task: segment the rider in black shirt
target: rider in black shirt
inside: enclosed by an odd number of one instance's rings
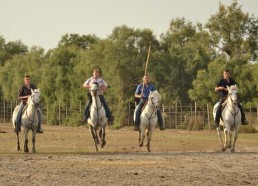
[[[220,99],[216,114],[215,121],[215,127],[218,127],[221,115],[222,109],[222,104],[225,100],[228,94],[227,86],[236,85],[236,83],[231,77],[230,79],[230,74],[229,70],[225,70],[223,73],[223,79],[220,80],[215,88],[215,91],[219,93]],[[246,121],[245,113],[244,113],[242,105],[239,103],[238,102],[238,106],[240,110],[241,114],[241,119],[242,125],[247,125],[248,123],[247,119]]]

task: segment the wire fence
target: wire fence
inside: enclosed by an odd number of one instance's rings
[[[180,101],[171,103],[163,104],[161,109],[165,124],[166,128],[175,129],[210,129],[213,125],[213,116],[212,112],[213,106],[208,104],[205,106],[198,106],[197,102],[186,105],[182,105]],[[61,105],[58,101],[58,108],[54,110],[47,109],[48,107],[47,105],[41,104],[40,108],[41,108],[43,115],[43,123],[49,123],[48,120],[50,112],[55,112],[57,123],[58,125],[65,124],[65,120],[75,114],[82,116],[82,112],[84,111],[85,104],[81,102],[78,102],[78,108],[73,108],[69,106],[69,103],[63,104]],[[0,105],[0,123],[11,123],[12,113],[14,109],[20,102],[14,101],[9,101],[1,100]],[[120,126],[130,126],[134,125],[133,118],[134,111],[135,107],[135,103],[129,103],[127,107],[127,113],[123,123],[120,124]],[[250,123],[257,126],[258,120],[258,104],[256,108],[246,108],[245,112],[246,116]],[[81,117],[77,119],[80,121]]]

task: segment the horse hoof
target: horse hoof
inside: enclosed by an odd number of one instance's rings
[[[143,143],[139,143],[139,147],[142,147],[143,145]]]
[[[103,141],[101,144],[101,148],[102,148],[106,145],[106,141]]]
[[[36,150],[34,150],[31,152],[36,153]]]
[[[222,148],[221,151],[224,152],[225,150],[225,148]]]
[[[24,148],[24,152],[27,153],[30,151],[25,149]]]
[[[231,149],[231,153],[234,153],[236,151],[233,149]]]
[[[18,145],[17,150],[18,151],[20,151],[20,147]]]

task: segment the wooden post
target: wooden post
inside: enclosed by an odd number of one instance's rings
[[[210,121],[210,115],[209,108],[209,104],[207,104],[207,114],[208,124],[209,130],[211,130]]]
[[[3,100],[3,106],[4,108],[3,109],[4,113],[3,111],[4,119],[4,124],[6,120],[5,119],[6,112],[5,111],[6,107],[5,109],[5,100]]]
[[[180,122],[181,128],[182,130],[183,117],[182,105],[181,100],[179,100],[180,106]]]
[[[61,123],[61,104],[59,100],[59,126]]]
[[[177,130],[177,114],[178,116],[177,111],[177,102],[176,100],[176,104],[175,117],[175,126]]]
[[[164,112],[165,108],[163,103],[162,105],[162,115],[164,127],[166,126],[165,123]]]

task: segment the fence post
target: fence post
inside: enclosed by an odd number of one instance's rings
[[[177,115],[178,115],[177,111],[178,109],[177,102],[176,100],[176,104],[175,115],[175,126],[177,130]]]
[[[128,111],[129,109],[128,114],[127,126],[129,126],[130,122],[130,115],[131,111],[130,102],[128,102],[128,107],[129,108]]]
[[[61,105],[60,104],[61,104],[59,100],[59,125],[61,124]]]
[[[4,124],[6,120],[5,119],[5,114],[6,116],[5,112],[5,108],[6,110],[5,105],[5,100],[3,100],[4,114],[3,112],[4,116]]]
[[[162,105],[162,114],[164,127],[166,126],[165,123],[164,114],[165,108],[163,103]]]
[[[209,130],[211,130],[210,121],[210,115],[209,108],[209,104],[207,104],[207,114],[208,124]]]

